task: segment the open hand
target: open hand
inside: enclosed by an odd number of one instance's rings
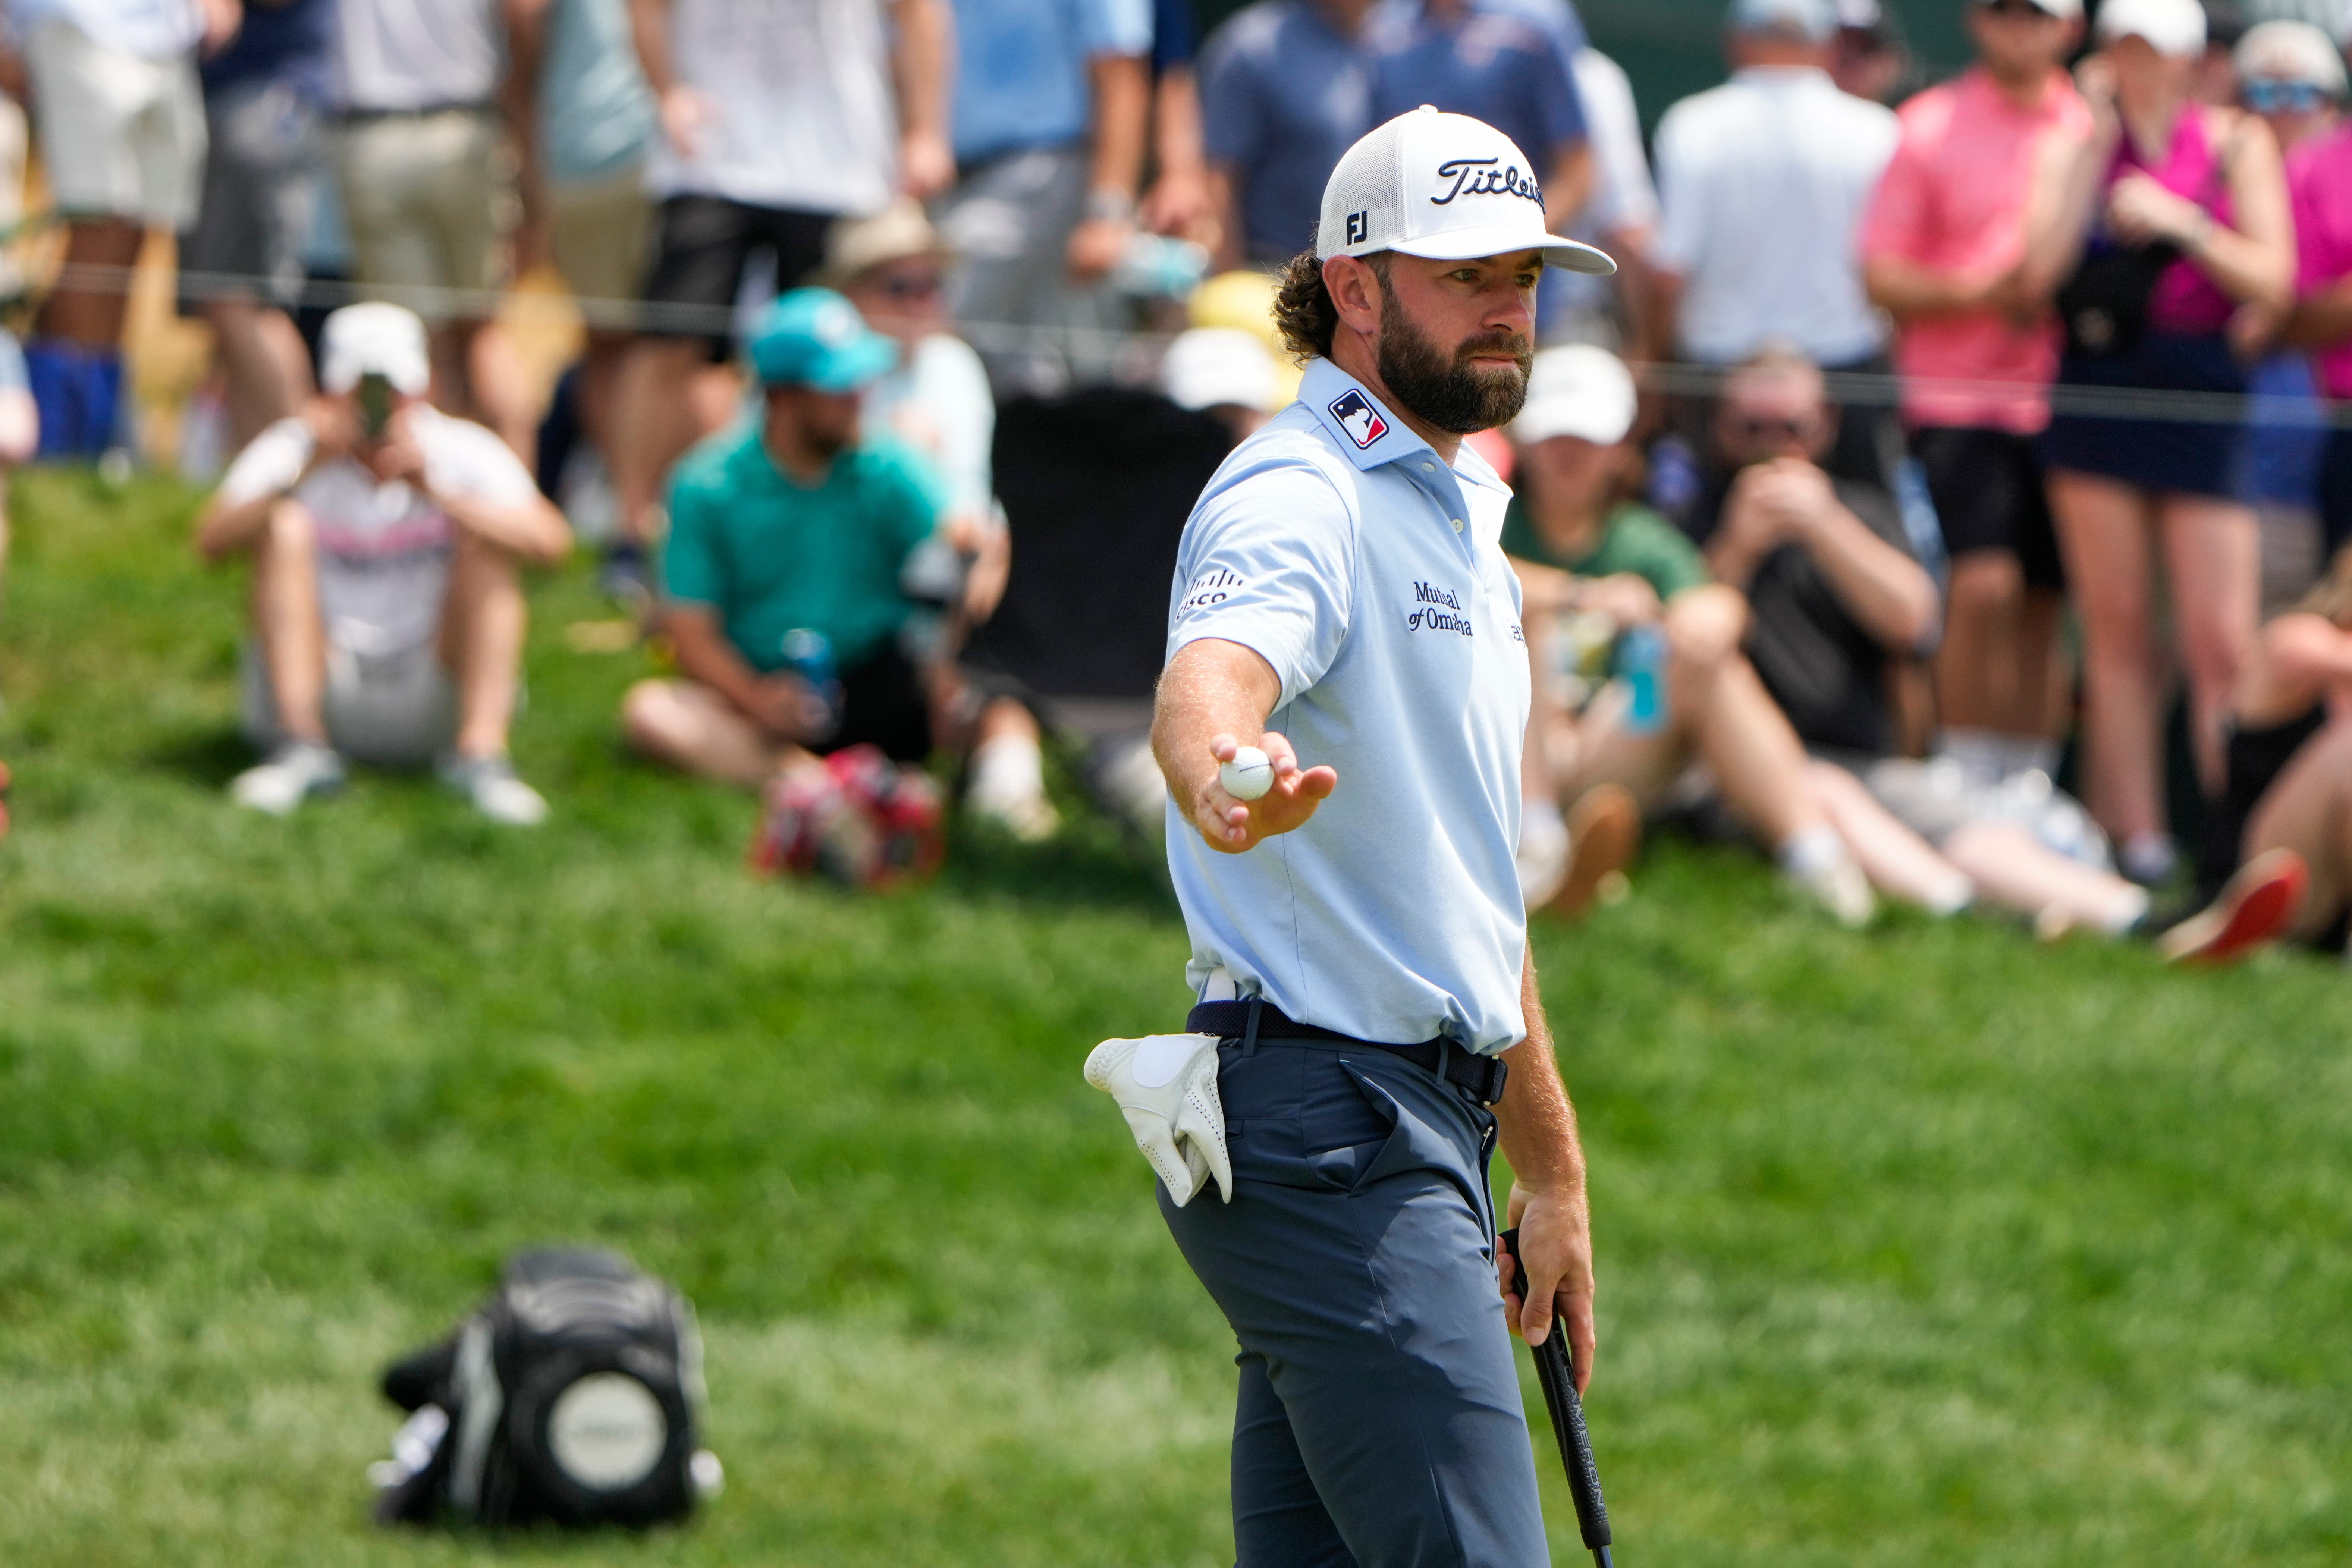
[[[1208,846],[1225,853],[1243,854],[1266,837],[1291,830],[1304,824],[1337,786],[1337,771],[1326,764],[1301,770],[1293,748],[1283,735],[1268,730],[1255,742],[1273,765],[1275,779],[1266,794],[1255,801],[1241,802],[1225,793],[1213,768],[1190,805],[1194,820]],[[1210,755],[1218,765],[1234,758],[1241,744],[1234,735],[1221,732],[1209,742]]]
[[[1496,1257],[1498,1284],[1512,1330],[1532,1346],[1541,1344],[1553,1329],[1556,1315],[1565,1322],[1580,1395],[1589,1387],[1597,1342],[1593,1310],[1594,1292],[1589,1214],[1583,1195],[1564,1196],[1531,1192],[1515,1183],[1509,1196],[1506,1228],[1517,1227],[1528,1291],[1525,1300],[1512,1289],[1512,1256],[1497,1243]]]

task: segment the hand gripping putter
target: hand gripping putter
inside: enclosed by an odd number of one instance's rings
[[[1564,1325],[1555,1321],[1554,1329],[1541,1344],[1529,1347],[1572,1496],[1583,1544],[1592,1552],[1598,1568],[1612,1568],[1611,1528],[1581,1406],[1578,1396]],[[1517,1227],[1502,1232],[1500,1239],[1512,1258],[1514,1291],[1524,1302],[1528,1291],[1519,1258]]]

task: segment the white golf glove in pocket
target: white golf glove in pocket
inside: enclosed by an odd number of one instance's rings
[[[1234,1183],[1218,1089],[1218,1037],[1196,1033],[1105,1040],[1091,1052],[1084,1068],[1087,1083],[1110,1094],[1123,1112],[1139,1149],[1167,1187],[1176,1205],[1184,1206],[1213,1177],[1225,1202],[1232,1200]]]

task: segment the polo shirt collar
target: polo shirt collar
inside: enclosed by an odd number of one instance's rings
[[[1297,395],[1329,436],[1334,445],[1363,472],[1412,456],[1434,457],[1433,449],[1360,382],[1328,360],[1318,358],[1307,366]],[[1466,443],[1457,448],[1456,460],[1448,470],[1455,479],[1509,494],[1507,486],[1486,460]]]

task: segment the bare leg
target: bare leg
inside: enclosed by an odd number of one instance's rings
[[[460,717],[456,750],[464,757],[496,757],[506,753],[529,614],[514,560],[504,552],[468,535],[463,537],[454,558],[439,632],[438,658],[458,688]]]
[[[2017,700],[2009,733],[2043,741],[2061,740],[2071,727],[2072,682],[2060,636],[2066,602],[2063,594],[2048,589],[2028,588],[2021,618],[2017,647]]]
[[[1759,837],[1768,850],[1775,850],[1802,831],[1829,825],[1829,817],[1806,783],[1810,762],[1793,731],[1743,654],[1735,654],[1716,668],[1694,707],[1693,731],[1698,752],[1706,763],[1727,801]]]
[[[2089,803],[2101,824],[2121,843],[2165,831],[2159,782],[2162,666],[2153,634],[2153,577],[2147,496],[2113,479],[2062,469],[2050,479],[2051,497],[2082,624],[2084,664],[2086,767]]]
[[[1965,905],[1972,889],[1967,875],[1884,808],[1857,778],[1842,767],[1816,761],[1809,763],[1807,778],[1813,795],[1874,887],[1890,895],[1933,910],[1945,910]]]
[[[2030,733],[2020,725],[2026,686],[2021,636],[2026,587],[2016,556],[2006,551],[1980,549],[1957,556],[1952,563],[1945,636],[1935,663],[1937,697],[1942,724],[1955,729]]]
[[[699,416],[688,391],[704,363],[704,347],[699,339],[647,338],[635,343],[621,363],[616,385],[617,430],[614,446],[609,454],[625,535],[641,543],[650,542],[650,515],[660,502],[662,484],[671,467],[701,433]]]
[[[282,311],[248,299],[223,299],[208,301],[203,312],[215,330],[216,348],[226,376],[228,407],[233,438],[240,447],[273,423],[296,412],[313,389],[308,351],[293,321]]]
[[[128,269],[136,264],[143,237],[142,228],[133,220],[111,217],[78,217],[69,222],[66,262],[68,268],[92,268],[96,276],[68,275],[48,296],[40,311],[37,329],[39,335],[62,339],[88,348],[115,350],[121,343],[130,289]]]
[[[2251,508],[2209,497],[2175,495],[2165,498],[2161,509],[2162,534],[2189,699],[2192,745],[2200,782],[2207,797],[2218,796],[2225,787],[2225,726],[2240,676],[2250,661],[2255,642],[2261,593],[2259,522]]]
[[[777,773],[811,759],[800,747],[771,741],[716,693],[696,683],[682,680],[644,680],[629,689],[623,704],[623,730],[626,743],[640,754],[688,773],[726,780],[757,790]]]
[[[323,745],[327,742],[322,710],[326,653],[317,583],[314,535],[310,515],[296,501],[278,502],[256,547],[253,574],[254,616],[281,731],[289,738]]]
[[[582,425],[593,447],[604,459],[608,476],[612,470],[618,426],[618,395],[621,370],[634,339],[627,333],[608,329],[590,331],[581,370],[579,395]]]
[[[473,328],[465,352],[470,416],[491,429],[528,465],[535,459],[536,423],[527,376],[510,334],[501,324],[494,321],[478,323]]]
[[[2125,879],[2062,857],[2036,841],[2025,827],[2011,822],[1970,823],[1949,835],[1941,852],[1996,903],[2036,916],[2053,910],[2068,924],[2091,926],[2112,932],[2121,931],[2147,909],[2147,894]]]
[[[2352,898],[2352,721],[2337,719],[2305,745],[2267,791],[2249,821],[2244,848],[2248,859],[2270,848],[2292,848],[2303,856],[2311,875],[2308,892],[2292,930],[2305,940],[2319,934]]]

